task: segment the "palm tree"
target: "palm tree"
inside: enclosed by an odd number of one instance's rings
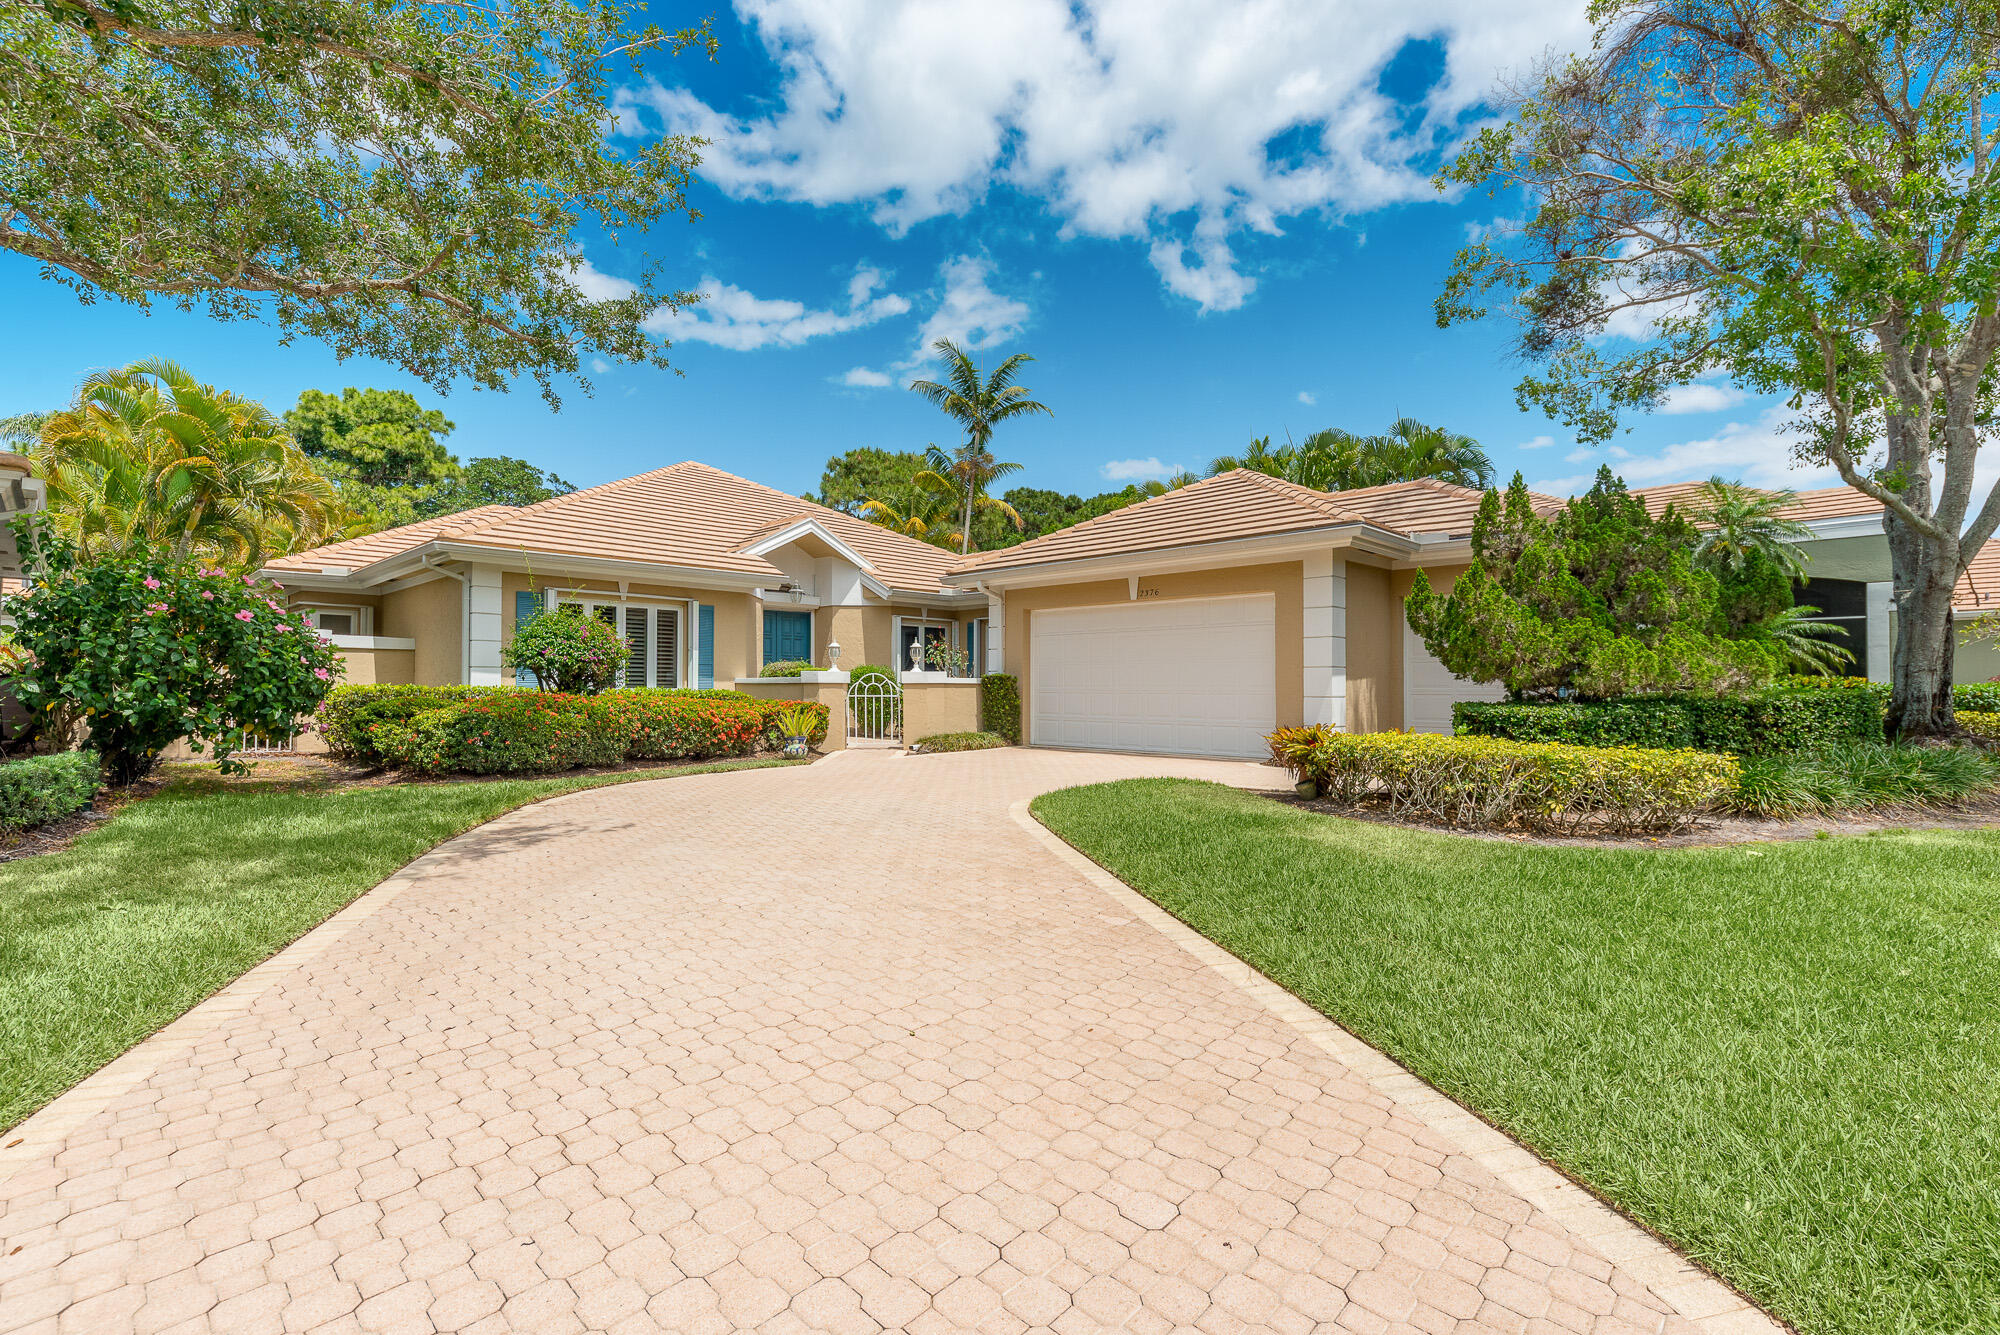
[[[142,543],[180,555],[195,555],[250,567],[272,555],[315,545],[338,531],[346,518],[332,485],[291,440],[280,422],[262,406],[202,383],[172,361],[154,359],[86,377],[70,407],[35,422],[30,452],[48,484],[50,517],[56,528],[76,541],[86,556]]]
[[[949,454],[932,443],[926,450],[927,467],[913,479],[921,487],[951,500],[958,513],[957,529],[946,536],[946,542],[958,542],[961,552],[970,552],[974,519],[981,514],[996,514],[1019,530],[1024,526],[1020,515],[1010,504],[986,493],[991,482],[1020,470],[1020,463],[997,461],[989,450],[969,444]]]
[[[932,346],[945,364],[945,381],[917,380],[909,387],[965,427],[967,442],[949,455],[932,444],[927,452],[928,472],[949,484],[958,502],[961,552],[970,552],[975,511],[998,508],[1020,526],[1020,517],[1002,502],[981,505],[989,482],[1019,470],[1019,463],[998,461],[989,448],[995,427],[1007,419],[1029,413],[1053,414],[1047,406],[1029,397],[1029,390],[1013,382],[1021,367],[1035,359],[1021,352],[1008,357],[985,378],[965,350],[949,339],[938,339]]]
[[[1372,439],[1383,442],[1380,448],[1380,462],[1397,475],[1383,478],[1383,482],[1428,478],[1483,490],[1492,487],[1495,472],[1491,461],[1475,439],[1405,417],[1392,424],[1385,436]]]
[[[1494,466],[1474,439],[1402,417],[1381,435],[1361,436],[1334,427],[1315,432],[1302,441],[1273,448],[1268,436],[1253,440],[1243,454],[1219,457],[1210,464],[1210,476],[1241,467],[1323,491],[1342,491],[1428,477],[1482,490],[1492,484]]]
[[[1701,531],[1694,550],[1697,558],[1738,571],[1757,555],[1765,556],[1793,578],[1802,578],[1807,558],[1796,544],[1812,536],[1811,527],[1782,513],[1798,499],[1794,490],[1758,490],[1715,476],[1701,483],[1686,514]]]

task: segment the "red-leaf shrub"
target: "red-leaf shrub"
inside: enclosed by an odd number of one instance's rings
[[[625,758],[627,736],[601,699],[538,690],[487,696],[419,712],[406,722],[388,721],[376,724],[370,736],[375,748],[396,767],[423,773],[494,773],[548,771],[614,764]]]

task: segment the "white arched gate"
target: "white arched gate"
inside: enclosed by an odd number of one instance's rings
[[[849,744],[896,744],[901,742],[903,707],[902,691],[899,684],[885,675],[872,674],[850,682],[847,695]]]

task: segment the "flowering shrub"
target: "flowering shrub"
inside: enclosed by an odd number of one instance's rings
[[[592,695],[609,687],[628,658],[628,646],[612,624],[584,615],[579,607],[563,607],[538,613],[517,626],[512,640],[501,653],[503,667],[532,674],[543,690]]]
[[[303,619],[284,608],[277,585],[253,575],[235,575],[137,549],[84,562],[69,542],[32,522],[15,525],[35,584],[7,601],[16,620],[15,641],[32,659],[17,678],[18,698],[33,714],[82,722],[111,782],[126,785],[150,771],[164,748],[184,735],[197,752],[209,750],[225,773],[247,768],[234,758],[247,732],[285,736],[323,700],[341,669],[339,655]],[[69,740],[69,726],[47,729],[61,741]]]
[[[923,652],[925,669],[943,672],[955,677],[965,677],[968,670],[968,657],[964,649],[950,645],[938,639],[924,644]]]
[[[330,755],[349,763],[372,767],[391,763],[376,744],[373,735],[376,725],[383,723],[406,724],[418,713],[450,705],[501,694],[519,693],[520,688],[512,686],[431,686],[382,684],[378,685],[342,685],[331,691],[318,708],[310,726],[324,737]]]
[[[1517,826],[1573,832],[1585,826],[1619,832],[1679,829],[1734,791],[1740,770],[1731,756],[1692,751],[1514,742],[1498,738],[1395,733],[1349,734],[1315,726],[1281,729],[1268,738],[1274,760],[1300,780],[1317,784],[1323,795],[1342,803],[1379,798],[1397,815],[1467,828]]]
[[[831,717],[826,707],[817,703],[761,700],[730,690],[623,689],[589,697],[508,687],[378,685],[341,687],[329,697],[315,721],[334,755],[356,763],[392,766],[428,773],[490,773],[547,770],[616,763],[624,759],[703,758],[782,748],[782,716],[795,709],[810,722],[809,741],[822,743]]]
[[[556,770],[617,763],[626,756],[625,738],[612,711],[602,699],[555,692],[516,691],[485,696],[418,712],[406,722],[377,722],[372,731],[373,745],[397,767],[421,773],[497,773]]]

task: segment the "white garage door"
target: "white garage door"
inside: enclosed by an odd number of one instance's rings
[[[1453,675],[1426,648],[1423,641],[1404,623],[1405,731],[1452,734],[1452,705],[1459,701],[1496,701],[1506,699],[1506,689],[1496,684],[1474,683]]]
[[[1263,757],[1269,753],[1263,737],[1275,727],[1275,603],[1270,595],[1251,597],[1143,602],[1100,607],[1035,611],[1030,624],[1030,741],[1035,745],[1233,757]]]

